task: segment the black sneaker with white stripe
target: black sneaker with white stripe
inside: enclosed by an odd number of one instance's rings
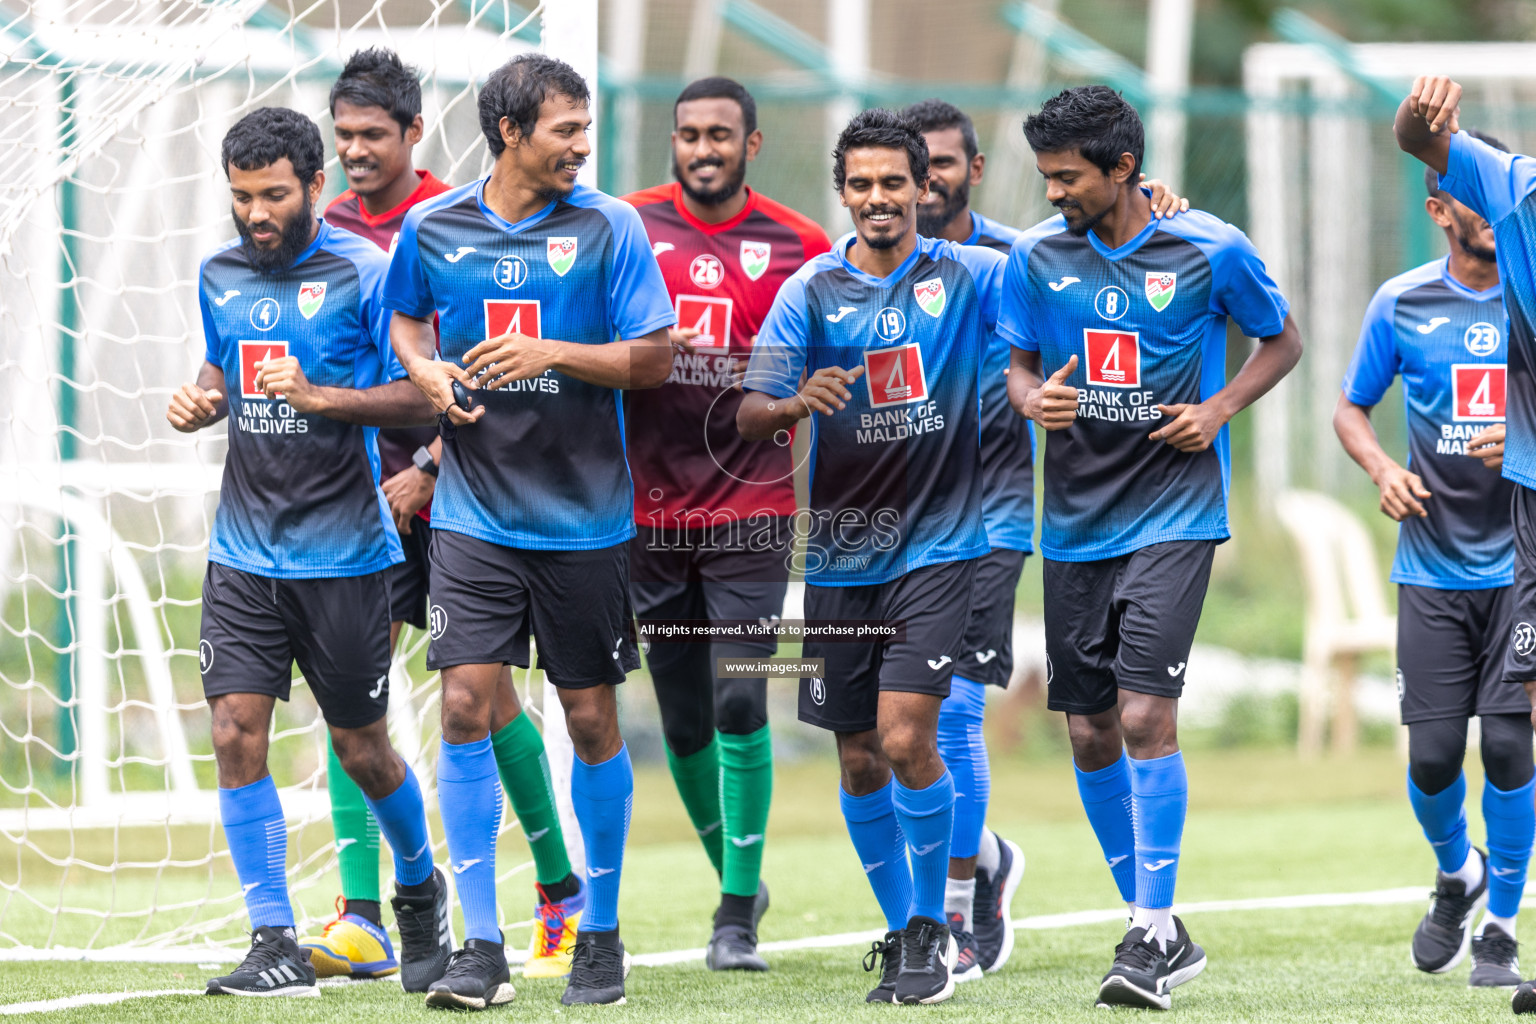
[[[1003,839],[994,832],[1000,850],[1000,861],[995,875],[978,866],[972,916],[979,963],[984,971],[990,973],[1001,969],[1009,960],[1014,946],[1015,934],[1012,926],[1011,905],[1020,885],[1025,866],[1025,858],[1019,846],[1010,840]]]
[[[1482,930],[1482,934],[1473,936],[1471,947],[1473,965],[1468,984],[1472,987],[1513,987],[1521,984],[1518,960],[1518,944],[1514,938],[1500,928],[1492,924],[1486,924]]]
[[[1420,970],[1430,973],[1443,973],[1457,966],[1470,950],[1472,935],[1472,920],[1477,911],[1486,904],[1488,892],[1488,866],[1486,853],[1474,847],[1471,853],[1482,859],[1484,871],[1478,886],[1468,892],[1464,882],[1437,870],[1435,888],[1432,892],[1430,908],[1416,929],[1410,945],[1411,962]]]
[[[1194,978],[1205,969],[1207,962],[1205,951],[1191,939],[1182,921],[1177,915],[1173,915],[1172,920],[1175,927],[1175,935],[1166,943],[1165,954],[1169,969],[1168,987],[1170,990]]]
[[[1130,929],[1116,948],[1114,964],[1101,983],[1096,1004],[1103,1006],[1122,1006],[1167,1010],[1172,1005],[1169,990],[1169,966],[1164,951],[1157,943],[1155,926]]]
[[[437,981],[445,976],[454,950],[451,929],[450,909],[446,879],[440,868],[434,868],[432,878],[436,885],[434,895],[418,898],[395,895],[391,901],[401,939],[401,985],[404,992],[426,992]]]
[[[299,947],[293,928],[260,927],[253,931],[251,948],[244,960],[231,974],[209,979],[205,994],[215,995],[316,997],[320,995],[314,968],[310,964],[309,950]]]
[[[900,967],[895,986],[895,1002],[909,1004],[931,1004],[947,1000],[953,994],[956,983],[952,973],[958,959],[958,948],[947,925],[929,917],[918,915],[910,918],[902,937]]]
[[[499,935],[497,940],[467,939],[464,948],[452,953],[445,975],[431,984],[426,997],[426,1006],[452,1009],[481,1010],[511,1002],[515,995],[505,954],[504,941]]]
[[[901,949],[904,932],[900,930],[887,931],[883,939],[873,942],[869,951],[864,955],[863,964],[865,972],[880,970],[880,980],[876,987],[869,992],[866,998],[866,1003],[894,1003],[897,977],[900,969]]]

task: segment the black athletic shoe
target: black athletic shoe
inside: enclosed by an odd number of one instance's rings
[[[608,931],[598,932],[579,930],[574,945],[571,971],[567,986],[561,997],[561,1004],[568,1005],[605,1004],[618,1005],[625,1004],[625,981],[629,968],[629,959],[616,928]]]
[[[505,954],[504,942],[500,937],[496,940],[467,939],[464,948],[452,953],[445,974],[431,984],[426,996],[426,1005],[430,1007],[470,1010],[479,1010],[512,1002],[515,995]]]
[[[757,952],[757,938],[754,932],[737,924],[727,924],[715,928],[706,951],[705,964],[711,970],[739,970],[765,972],[769,970],[769,964]]]
[[[880,983],[866,996],[866,1003],[895,1003],[896,983],[900,968],[901,950],[904,932],[897,930],[887,932],[883,940],[875,941],[863,959],[864,970],[868,972],[876,970],[877,962],[880,973]]]
[[[1155,927],[1130,929],[1116,948],[1114,964],[1101,983],[1096,1005],[1111,1006],[1119,1005],[1166,1010],[1170,1008],[1169,981],[1169,966],[1164,953],[1155,940]]]
[[[401,939],[400,957],[402,990],[406,992],[425,992],[448,972],[450,959],[454,953],[447,882],[441,870],[434,867],[432,878],[437,886],[434,896],[423,898],[408,898],[395,895],[391,901]]]
[[[1204,970],[1207,963],[1205,951],[1190,938],[1180,918],[1174,914],[1172,918],[1176,934],[1166,943],[1165,956],[1169,970],[1168,990],[1191,980]]]
[[[973,933],[965,931],[963,914],[953,913],[948,916],[948,923],[957,948],[957,958],[952,972],[957,983],[961,983],[980,979],[985,975],[979,961],[979,953],[976,939]]]
[[[1420,970],[1430,973],[1444,973],[1459,964],[1469,951],[1472,937],[1471,920],[1487,900],[1488,865],[1486,853],[1474,847],[1473,853],[1482,859],[1484,870],[1482,879],[1475,889],[1468,893],[1463,882],[1437,870],[1435,890],[1431,894],[1430,908],[1416,929],[1410,945],[1411,962]]]
[[[993,833],[999,843],[1000,861],[995,875],[978,867],[972,918],[980,965],[986,973],[1001,969],[1011,956],[1015,939],[1010,910],[1013,899],[1018,890],[1025,867],[1025,858],[1016,844]]]
[[[1536,1013],[1536,981],[1521,982],[1512,995],[1511,1002],[1512,1010],[1515,1015]]]
[[[207,980],[206,995],[223,994],[260,997],[277,996],[318,997],[320,993],[308,951],[299,946],[291,930],[262,926],[253,931],[251,948],[241,964],[231,974]]]
[[[1473,965],[1468,984],[1473,987],[1508,987],[1521,985],[1518,960],[1518,944],[1514,938],[1499,928],[1490,924],[1483,928],[1483,934],[1474,936],[1470,943]]]
[[[908,922],[902,938],[900,968],[895,985],[895,1002],[931,1004],[945,1001],[954,993],[955,981],[952,972],[957,956],[956,944],[947,926],[939,921],[923,916],[913,916]]]

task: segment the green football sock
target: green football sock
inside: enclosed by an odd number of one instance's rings
[[[667,749],[668,764],[689,817],[717,874],[723,871],[723,847],[719,747],[718,734],[703,749],[681,758]]]
[[[547,757],[542,736],[525,711],[492,735],[494,754],[501,780],[530,847],[535,863],[537,881],[544,886],[564,881],[570,874],[571,868],[552,788]]]
[[[722,893],[752,898],[757,894],[773,787],[772,745],[769,726],[765,726],[747,735],[718,734],[721,769],[720,788],[725,837]]]
[[[380,835],[378,825],[367,805],[359,787],[345,772],[327,736],[327,781],[335,840],[340,867],[342,895],[347,900],[380,901]]]

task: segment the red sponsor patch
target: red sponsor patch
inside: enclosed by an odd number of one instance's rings
[[[1478,364],[1456,364],[1452,366],[1453,379],[1454,419],[1458,422],[1502,422],[1505,417],[1506,365],[1494,363]]]
[[[281,358],[288,355],[287,341],[274,340],[272,341],[243,341],[239,342],[240,356],[240,384],[242,397],[262,399],[268,397],[256,386],[257,372],[261,364],[267,360]]]
[[[488,339],[515,332],[530,337],[540,337],[540,300],[485,300],[486,335]]]
[[[1084,329],[1086,368],[1088,384],[1115,387],[1139,387],[1141,383],[1138,333],[1132,332],[1097,329]]]
[[[878,408],[905,404],[926,400],[928,395],[921,351],[917,342],[892,348],[865,350],[865,378],[869,391],[871,407]]]
[[[695,348],[725,351],[729,349],[731,338],[730,331],[733,303],[730,297],[710,297],[679,294],[676,298],[675,308],[678,329],[694,329],[700,332],[691,343]]]

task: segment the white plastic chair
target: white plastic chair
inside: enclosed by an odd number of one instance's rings
[[[1383,580],[1368,531],[1359,518],[1334,499],[1318,492],[1293,490],[1281,493],[1275,505],[1278,517],[1295,542],[1300,555],[1308,593],[1306,613],[1303,668],[1299,696],[1299,751],[1304,755],[1320,754],[1327,720],[1332,717],[1331,747],[1337,754],[1353,751],[1358,739],[1358,724],[1354,700],[1354,686],[1360,655],[1380,650],[1395,658],[1396,618],[1388,612]]]

